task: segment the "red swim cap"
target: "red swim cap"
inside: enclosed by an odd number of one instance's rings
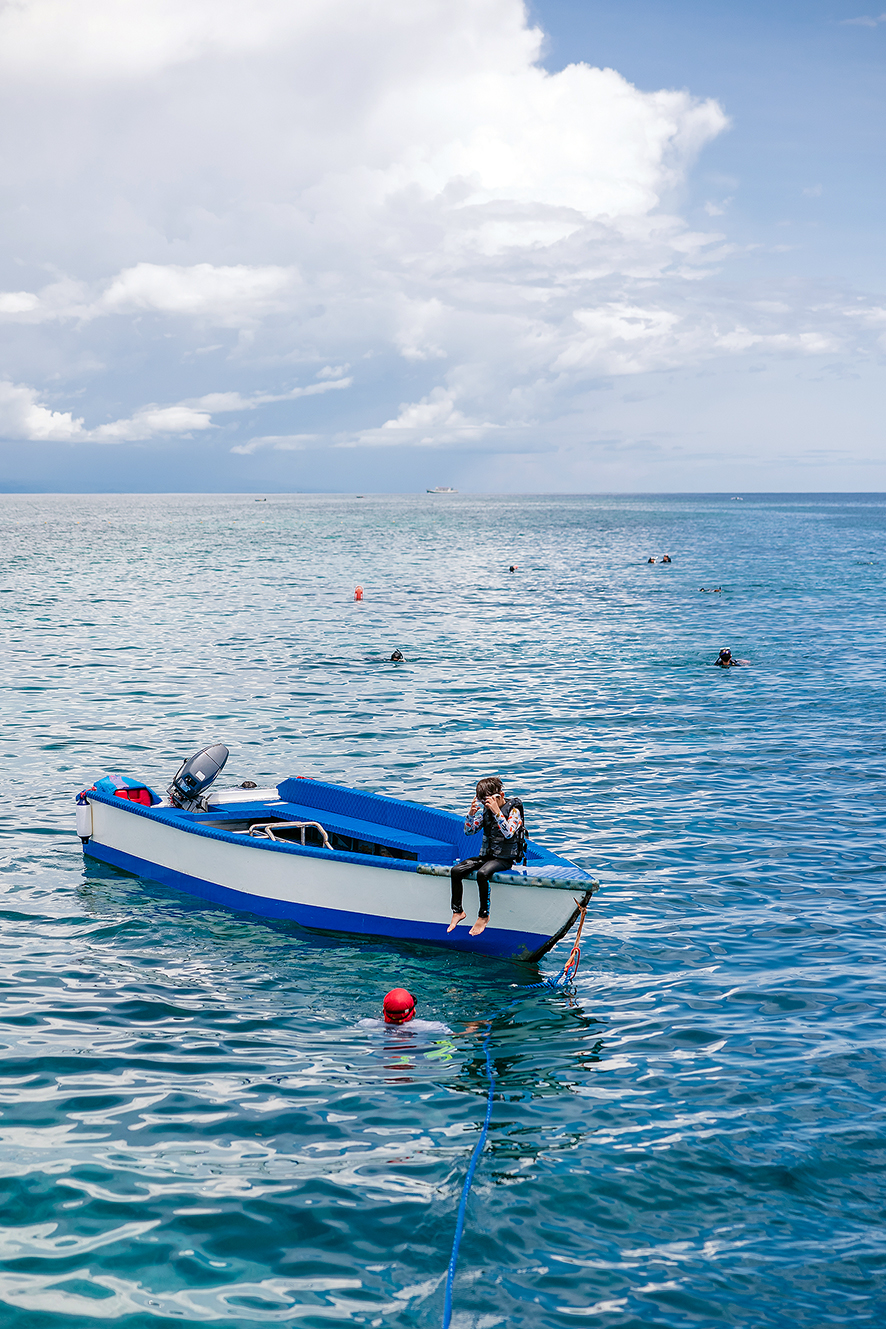
[[[413,997],[406,989],[396,988],[386,994],[383,1005],[385,1023],[404,1024],[413,1018],[415,1014],[415,1001]]]

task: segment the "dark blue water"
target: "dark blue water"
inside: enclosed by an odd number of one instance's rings
[[[885,1321],[884,1164],[886,869],[883,767],[886,502],[881,496],[707,498],[215,497],[2,496],[0,506],[6,557],[0,588],[4,651],[2,952],[0,956],[0,1306],[8,1329],[169,1324],[438,1326],[458,1198],[487,1098],[481,1038],[491,1017],[496,1094],[490,1134],[471,1195],[454,1296],[457,1327],[818,1326]],[[319,936],[215,908],[109,869],[83,871],[71,796],[104,770],[123,770],[164,788],[180,757],[215,739],[231,746],[230,782],[304,773],[461,810],[477,777],[497,770],[526,803],[531,832],[603,879],[589,914],[581,970],[571,996],[529,989],[540,971],[416,947]],[[412,988],[424,1017],[447,1022],[451,1037],[360,1028],[393,985]],[[723,644],[751,664],[726,672],[711,667]],[[541,966],[553,975],[569,948],[565,942]]]

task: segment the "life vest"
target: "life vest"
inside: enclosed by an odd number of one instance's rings
[[[500,813],[506,822],[514,806],[519,809],[522,821],[521,826],[513,836],[509,838],[504,835],[493,815],[488,809],[484,809],[483,826],[484,835],[482,853],[485,858],[509,859],[517,862],[525,857],[525,819],[522,801],[518,798],[509,798],[504,801]]]

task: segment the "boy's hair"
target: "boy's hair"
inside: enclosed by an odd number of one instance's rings
[[[500,778],[496,776],[482,778],[477,784],[476,789],[476,797],[480,802],[484,802],[488,797],[500,794],[502,791],[502,782]]]

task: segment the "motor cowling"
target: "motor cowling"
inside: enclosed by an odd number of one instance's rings
[[[182,763],[175,775],[167,791],[171,802],[176,806],[189,810],[198,806],[202,797],[224,766],[229,756],[229,750],[223,744],[216,744],[200,751]]]

